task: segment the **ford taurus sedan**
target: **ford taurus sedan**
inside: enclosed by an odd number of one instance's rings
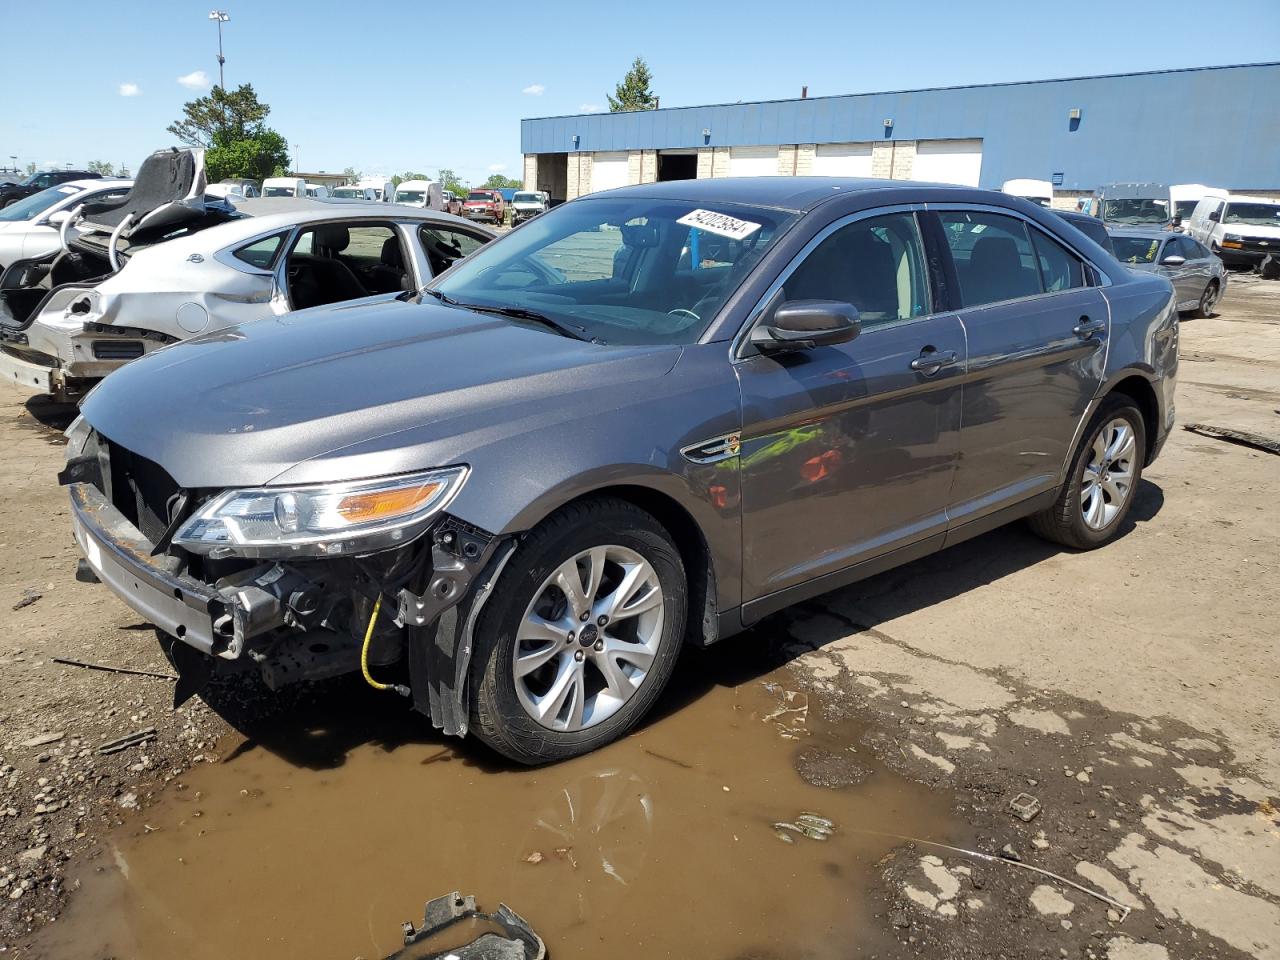
[[[1145,467],[1158,453],[1172,426],[1178,331],[1170,282],[1129,270],[1054,214],[1007,194],[891,181],[777,177],[660,183],[601,193],[560,206],[474,253],[420,293],[384,303],[324,308],[250,323],[165,348],[114,374],[85,399],[64,470],[85,577],[98,578],[159,628],[189,690],[211,671],[251,665],[272,685],[358,670],[372,686],[402,695],[448,734],[474,733],[508,758],[533,764],[577,755],[623,735],[647,714],[670,677],[682,645],[722,643],[774,611],[1025,517],[1039,534],[1076,550],[1100,547],[1122,531]]]

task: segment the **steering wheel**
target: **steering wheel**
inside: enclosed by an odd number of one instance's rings
[[[676,308],[666,312],[668,316],[686,316],[691,318],[696,322],[700,322],[700,316],[690,309],[682,308]]]

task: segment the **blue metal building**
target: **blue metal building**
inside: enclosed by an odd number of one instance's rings
[[[1103,183],[1127,181],[1196,182],[1238,190],[1275,191],[1280,186],[1280,62],[1075,78],[663,109],[651,111],[525,119],[520,128],[527,186],[570,196],[631,182],[744,173],[834,173],[954,180],[996,189],[1009,178],[1051,179],[1062,192],[1089,192]]]

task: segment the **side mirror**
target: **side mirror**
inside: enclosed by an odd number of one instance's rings
[[[1216,210],[1208,213],[1208,219],[1213,222],[1220,222],[1220,212]]]
[[[810,349],[820,346],[835,345],[851,341],[859,335],[861,327],[858,311],[852,304],[833,301],[808,300],[784,302],[777,307],[768,321],[758,323],[749,336],[751,343],[763,353],[772,353]]]
[[[1166,257],[1161,261],[1161,265],[1175,267],[1183,265],[1187,262],[1184,257],[1175,254]]]
[[[51,214],[47,217],[46,221],[50,226],[59,227],[69,219],[70,215],[70,210],[59,210]]]

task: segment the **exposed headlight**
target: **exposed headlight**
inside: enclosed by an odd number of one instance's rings
[[[214,556],[277,557],[330,557],[372,552],[412,540],[424,530],[430,518],[450,501],[465,481],[469,469],[462,466],[344,484],[229,490],[213,498],[197,511],[174,536],[173,542],[190,551]]]
[[[1242,242],[1242,236],[1228,233],[1224,235],[1223,240],[1225,242],[1231,242],[1238,243]]]

